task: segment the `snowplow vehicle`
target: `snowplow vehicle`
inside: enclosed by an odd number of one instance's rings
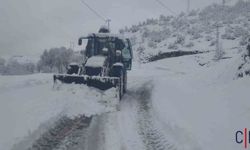
[[[83,40],[87,40],[87,44],[85,49],[83,52],[83,57],[84,62],[81,64],[70,64],[66,74],[56,74],[53,76],[54,80],[54,83],[60,82],[65,83],[85,84],[89,86],[97,88],[101,90],[107,90],[111,88],[116,88],[116,95],[120,100],[127,89],[127,70],[131,70],[132,64],[132,59],[133,55],[130,40],[117,35],[112,34],[105,32],[103,33],[99,31],[99,33],[92,33],[85,37],[80,37],[78,41],[78,45],[82,45]]]

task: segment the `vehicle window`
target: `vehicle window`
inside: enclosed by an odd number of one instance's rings
[[[125,48],[122,50],[122,55],[124,60],[127,61],[131,59],[132,59],[129,49]]]
[[[121,50],[124,49],[125,45],[123,41],[119,39],[117,39],[115,43],[116,43],[116,48],[117,50]]]

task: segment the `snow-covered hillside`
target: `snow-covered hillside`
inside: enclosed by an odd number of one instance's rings
[[[120,30],[121,33],[131,38],[134,48],[139,55],[137,56],[143,61],[147,61],[146,58],[159,53],[171,51],[182,50],[197,50],[201,51],[216,50],[216,26],[218,23],[221,27],[220,29],[221,47],[226,51],[229,49],[237,47],[245,46],[250,35],[250,2],[239,1],[239,2],[232,6],[211,5],[202,10],[194,10],[187,14],[183,13],[177,16],[161,16],[157,19],[149,19],[145,21],[131,27]]]
[[[237,130],[241,130],[250,123],[248,119],[250,106],[248,93],[250,82],[249,77],[237,80],[233,80],[238,61],[242,59],[233,53],[228,56],[234,57],[231,59],[226,59],[218,63],[214,62],[208,63],[208,66],[200,66],[200,61],[204,62],[209,61],[214,57],[210,54],[204,54],[193,56],[188,56],[163,60],[144,65],[145,70],[141,72],[150,76],[154,79],[154,87],[152,93],[152,103],[155,116],[163,127],[167,135],[179,145],[179,149],[200,149],[207,150],[212,149],[216,150],[223,149],[239,149],[244,146],[235,143],[235,133]]]

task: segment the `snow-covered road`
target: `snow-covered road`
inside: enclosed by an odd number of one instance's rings
[[[81,149],[92,150],[101,150],[116,149],[125,150],[132,149],[145,150],[143,149],[152,150],[150,149],[159,150],[165,149],[172,150],[176,149],[173,143],[166,138],[160,128],[156,126],[156,120],[154,119],[152,109],[151,94],[153,86],[152,81],[148,81],[140,86],[131,87],[127,94],[124,96],[123,100],[120,104],[120,111],[104,112],[103,114],[90,116],[91,117],[80,116],[72,118],[72,119],[65,116],[61,116],[51,125],[47,125],[47,129],[31,143],[28,139],[34,138],[34,134],[30,134],[26,139],[15,145],[12,149],[15,150],[24,150],[29,148],[33,150],[44,149],[49,149],[62,150],[66,149],[75,150]]]
[[[51,74],[39,74],[24,76],[0,76],[0,116],[1,120],[0,135],[0,150],[22,150],[33,149],[42,145],[44,149],[53,149],[60,150],[65,149],[76,150],[80,149],[93,150],[159,150],[173,150],[182,149],[189,150],[212,149],[216,150],[225,149],[236,149],[241,146],[234,143],[234,131],[242,128],[250,123],[247,118],[249,117],[249,102],[247,96],[250,83],[249,78],[233,80],[238,59],[232,52],[232,58],[223,60],[219,63],[210,61],[212,56],[211,54],[201,54],[193,56],[187,56],[162,60],[147,64],[136,64],[128,76],[128,91],[125,95],[120,103],[120,111],[116,110],[117,99],[112,97],[113,89],[103,92],[96,89],[78,85],[65,85],[54,88],[53,87]]]

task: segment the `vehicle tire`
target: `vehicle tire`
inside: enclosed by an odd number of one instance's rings
[[[91,83],[89,79],[87,79],[86,84],[89,88],[91,85]]]
[[[71,75],[74,74],[78,74],[79,68],[80,70],[79,66],[73,66],[71,67],[67,70],[67,74]]]
[[[119,87],[119,92],[118,97],[119,95],[119,100],[121,100],[124,92],[124,74],[122,69],[120,69],[120,75],[119,79],[120,77],[119,82],[119,83],[118,87],[119,85],[118,89]]]
[[[124,93],[124,76],[125,78],[124,74],[124,70],[123,67],[113,67],[111,73],[111,77],[118,77],[119,79],[117,83],[116,84],[116,89],[117,93],[116,94],[118,99],[121,100]]]
[[[123,88],[123,92],[126,93],[127,91],[127,71],[125,69],[124,74],[123,86],[124,84]]]

